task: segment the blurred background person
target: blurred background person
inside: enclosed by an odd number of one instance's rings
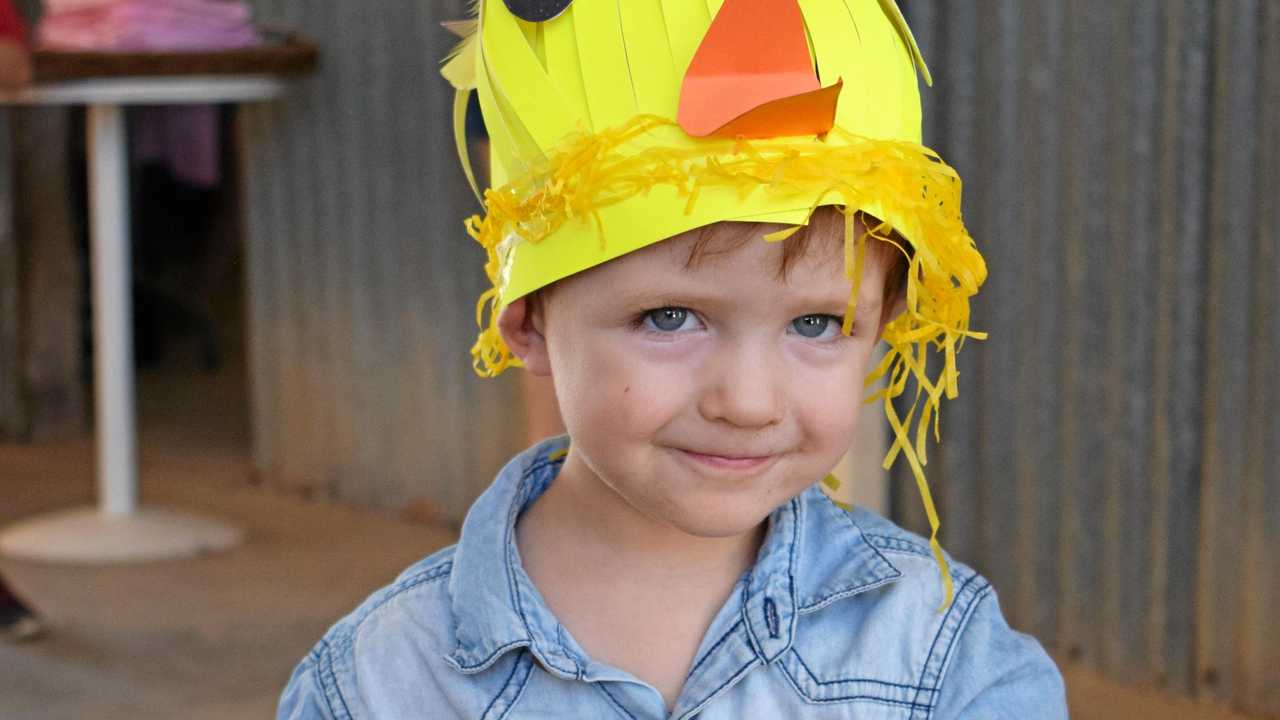
[[[0,578],[0,642],[19,642],[34,639],[43,634],[45,627],[39,616],[35,613],[12,592],[1,576]]]
[[[0,88],[9,89],[29,83],[31,73],[30,64],[25,44],[25,29],[10,0],[0,0]],[[12,592],[1,576],[0,579],[0,641],[13,642],[32,639],[42,634],[44,628],[37,615]]]
[[[25,43],[25,28],[14,7],[11,0],[0,0],[0,88],[14,88],[25,84],[30,81],[31,71],[30,63]]]

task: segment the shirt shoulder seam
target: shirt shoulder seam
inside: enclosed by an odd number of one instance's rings
[[[336,672],[333,666],[332,645],[322,637],[308,658],[312,663],[312,667],[316,677],[316,681],[321,689],[329,715],[339,720],[350,720],[352,716],[337,681]],[[342,705],[342,713],[338,712],[333,703],[334,695]]]
[[[932,553],[928,546],[904,537],[864,531],[864,535],[872,545],[881,550],[888,552],[896,552],[931,557]]]
[[[932,715],[934,704],[939,696],[952,651],[967,628],[970,619],[983,600],[991,594],[992,586],[975,571],[963,583],[956,592],[951,605],[947,608],[945,616],[936,633],[922,668],[917,693],[926,688],[933,691],[934,703],[930,703],[928,715]],[[938,642],[945,634],[948,635],[940,648]],[[942,655],[935,664],[934,660],[940,651]]]
[[[348,720],[352,717],[339,683],[334,654],[353,655],[356,635],[369,617],[401,593],[448,576],[452,567],[452,557],[422,570],[383,589],[374,603],[356,611],[357,615],[348,623],[341,623],[319,640],[309,656],[315,667],[318,681],[323,690],[330,713],[336,718]],[[336,696],[342,707],[343,712],[339,714],[333,704],[332,696]]]
[[[407,591],[449,576],[452,568],[452,557],[424,569],[377,592],[367,605],[357,609],[348,623],[341,623],[326,638],[322,638],[321,642],[331,647],[338,646],[344,651],[350,651],[354,645],[356,636],[369,618],[394,599]]]

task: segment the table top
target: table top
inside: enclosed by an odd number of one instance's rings
[[[319,53],[315,43],[302,34],[287,28],[264,26],[258,29],[261,40],[259,44],[244,47],[208,50],[195,49],[175,50],[79,50],[60,48],[37,48],[31,55],[33,75],[37,84],[100,78],[134,78],[146,76],[262,75],[281,76],[296,76],[312,72],[317,66]]]
[[[288,85],[283,78],[270,75],[180,75],[169,76],[109,77],[36,84],[16,91],[0,91],[0,105],[61,105],[200,104],[260,101],[279,97]]]
[[[282,95],[288,81],[315,70],[319,51],[311,40],[292,30],[268,26],[259,28],[263,41],[260,45],[222,50],[162,51],[83,51],[39,49],[31,54],[35,84],[16,91],[0,90],[0,105],[59,105],[200,104],[263,101]]]

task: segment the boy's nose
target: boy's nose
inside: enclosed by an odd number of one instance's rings
[[[781,421],[785,408],[778,368],[764,355],[757,353],[735,351],[724,354],[722,362],[715,363],[707,369],[708,382],[699,402],[699,411],[704,418],[713,422],[724,422],[737,427],[751,429],[767,427]]]

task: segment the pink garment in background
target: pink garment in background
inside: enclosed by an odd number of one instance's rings
[[[242,0],[45,0],[45,12],[37,32],[38,46],[49,49],[109,51],[134,51],[217,50],[251,46],[261,41],[251,22],[251,12]],[[141,107],[132,115],[133,155],[138,161],[163,161],[178,180],[201,187],[213,187],[220,181],[218,115],[216,106]]]
[[[45,0],[45,11],[38,34],[39,45],[52,49],[109,50],[127,51],[213,50],[248,46],[258,43],[258,37],[252,25],[250,9],[240,0]]]

